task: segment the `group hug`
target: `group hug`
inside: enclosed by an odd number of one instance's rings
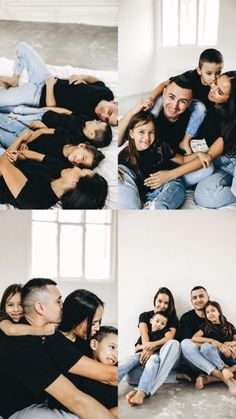
[[[94,417],[101,419],[111,419],[118,416],[117,412],[118,356],[118,330],[112,326],[101,325],[104,308],[104,302],[96,295],[90,291],[83,289],[75,290],[66,297],[63,304],[60,291],[53,280],[45,278],[37,278],[29,281],[23,286],[19,284],[13,284],[7,287],[2,297],[0,305],[0,359],[1,393],[0,415],[1,419],[18,419],[35,418],[46,419],[61,418],[68,419],[77,418],[90,419]]]
[[[108,191],[108,184],[105,178],[93,170],[105,157],[100,148],[110,145],[112,138],[112,131],[111,126],[117,126],[117,103],[114,99],[113,92],[100,80],[90,75],[77,75],[73,74],[67,79],[60,79],[53,76],[39,55],[26,42],[21,42],[16,49],[16,57],[14,65],[14,74],[10,76],[0,76],[0,143],[2,150],[0,161],[0,204],[10,204],[19,209],[49,209],[57,204],[66,209],[100,209],[104,207]],[[28,76],[28,82],[21,84],[20,79],[25,68]]]
[[[193,288],[190,293],[193,309],[183,314],[179,322],[176,313],[174,298],[170,290],[165,287],[160,288],[154,296],[154,309],[140,314],[138,323],[139,331],[139,337],[134,346],[134,354],[119,362],[119,382],[125,377],[129,384],[136,387],[125,396],[129,404],[133,406],[143,404],[146,398],[155,394],[163,383],[175,383],[181,380],[195,383],[196,390],[202,390],[207,385],[217,382],[224,382],[232,396],[236,396],[236,329],[226,318],[219,303],[210,299],[206,288],[200,285]]]
[[[218,50],[210,48],[203,51],[200,56],[197,68],[171,78],[158,85],[148,97],[141,98],[137,103],[119,122],[119,143],[122,147],[118,157],[119,195],[119,208],[152,210],[159,209],[176,209],[181,207],[185,200],[186,194],[186,188],[195,187],[194,196],[195,203],[200,206],[208,208],[217,208],[236,203],[236,71],[228,71],[222,74],[223,62],[223,56]],[[204,150],[193,152],[193,139],[204,139]]]

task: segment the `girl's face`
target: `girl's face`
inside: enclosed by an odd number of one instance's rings
[[[87,328],[88,322],[86,318],[81,324],[80,324],[75,327],[73,331],[74,331],[75,335],[79,336],[80,338],[85,340],[95,335],[97,331],[99,331],[103,313],[104,310],[102,306],[99,306],[96,311],[93,318],[91,328],[91,336],[87,337]]]
[[[86,148],[87,147],[83,144],[79,144],[79,145],[74,147],[68,156],[68,160],[75,166],[80,165],[83,167],[90,168],[92,167],[94,157],[92,152]]]
[[[15,294],[10,296],[7,300],[5,306],[5,311],[8,316],[15,322],[19,322],[20,319],[23,315],[23,308],[21,302],[21,295],[19,292]]]
[[[206,309],[206,315],[207,319],[213,323],[220,323],[220,314],[216,307],[212,305],[209,305]]]
[[[166,294],[159,293],[155,301],[155,312],[164,312],[168,309],[169,303],[169,296]]]
[[[218,78],[211,84],[210,91],[208,95],[208,99],[213,102],[219,104],[227,102],[229,100],[231,92],[231,85],[230,80],[227,75],[223,75]]]
[[[147,149],[154,143],[155,139],[155,126],[153,122],[152,121],[148,121],[148,122],[143,124],[142,120],[136,124],[134,128],[129,131],[129,136],[134,140],[137,151],[143,151]]]

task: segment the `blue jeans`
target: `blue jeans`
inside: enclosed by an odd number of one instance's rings
[[[183,356],[190,365],[204,372],[209,375],[215,368],[214,364],[204,357],[196,343],[195,343],[190,339],[184,339],[181,343],[181,348]]]
[[[149,202],[150,204],[149,209],[160,209],[164,210],[169,209],[175,209],[181,206],[184,201],[185,197],[185,188],[182,181],[179,179],[175,179],[154,190],[149,192],[145,195],[144,202]],[[134,172],[125,166],[121,165],[119,167],[122,171],[124,175],[124,181],[119,181],[119,209],[139,209],[143,208],[143,204],[140,197],[137,185],[137,177]]]
[[[210,176],[199,183],[196,188],[195,193],[195,199],[196,203],[202,206],[209,208],[217,208],[234,203],[236,202],[236,158],[232,158],[222,155],[215,160],[214,164],[216,168],[215,173]]]
[[[190,173],[188,173],[183,176],[183,180],[186,187],[194,186],[195,185],[199,183],[199,182],[213,174],[214,170],[214,166],[212,163],[206,168],[202,168],[197,170]]]
[[[136,389],[142,391],[148,396],[156,381],[160,364],[160,358],[158,353],[153,353],[147,361],[142,371],[143,371]],[[141,366],[140,359],[141,353],[137,353],[132,355],[123,361],[119,362],[119,381],[121,381],[125,375],[134,369]]]
[[[152,395],[156,392],[165,381],[169,373],[173,367],[180,356],[180,345],[178,341],[174,340],[170,340],[163,345],[160,350],[159,355],[160,362],[156,376],[153,384],[151,390],[150,388],[149,394]],[[140,363],[136,368],[134,368],[128,373],[127,378],[129,384],[134,386],[138,385],[141,377],[143,373],[143,369]]]
[[[3,147],[7,148],[15,139],[18,136],[25,131],[28,131],[29,124],[34,120],[41,120],[42,116],[45,112],[45,110],[39,109],[35,109],[37,113],[21,115],[13,113],[9,114],[0,113],[0,142]],[[32,108],[22,107],[19,106],[18,108],[24,108],[29,110]]]
[[[21,75],[25,66],[28,73],[28,83],[23,84],[17,87],[11,87],[7,89],[3,88],[0,89],[0,107],[10,106],[14,106],[24,104],[30,106],[38,106],[39,104],[41,93],[46,81],[50,76],[51,74],[47,68],[41,57],[25,42],[21,42],[16,49],[16,57],[14,67],[14,74]]]
[[[212,345],[208,343],[203,343],[205,344],[202,344],[200,349],[200,353],[219,370],[221,370],[224,368],[224,364],[227,364],[231,366],[236,364],[236,359],[230,358],[225,357],[221,352]]]

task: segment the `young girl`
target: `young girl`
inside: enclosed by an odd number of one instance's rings
[[[130,144],[120,152],[118,160],[119,164],[119,175],[120,179],[119,186],[119,208],[139,209],[143,207],[145,209],[174,209],[179,208],[184,201],[185,197],[185,188],[181,178],[176,178],[167,182],[159,187],[150,185],[150,178],[158,172],[170,171],[178,166],[195,159],[199,158],[204,168],[208,167],[210,163],[211,159],[210,155],[203,153],[197,153],[190,156],[182,156],[174,152],[167,143],[158,144],[155,118],[150,112],[141,110],[131,117],[125,135]],[[157,184],[155,179],[153,185]],[[147,187],[147,179],[149,185]]]
[[[205,320],[200,327],[200,329],[192,338],[193,341],[201,345],[200,352],[218,371],[221,375],[218,374],[218,377],[227,384],[230,390],[235,386],[236,382],[233,374],[236,370],[235,348],[236,334],[235,326],[228,322],[226,318],[223,314],[220,305],[214,301],[208,301],[205,307]],[[204,388],[204,384],[208,384],[208,377],[200,375],[197,379],[197,388]]]
[[[29,335],[44,336],[53,334],[55,330],[55,325],[51,324],[48,324],[42,327],[35,327],[28,325],[18,324],[20,320],[23,315],[23,308],[21,302],[21,296],[22,286],[19,284],[11,284],[4,292],[0,304],[0,330],[9,336],[18,336]]]

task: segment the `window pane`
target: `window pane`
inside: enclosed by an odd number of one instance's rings
[[[198,35],[198,45],[216,45],[217,43],[218,24],[219,12],[219,0],[199,0],[199,12]]]
[[[86,211],[86,222],[89,223],[98,223],[96,224],[103,223],[110,223],[111,221],[111,211],[105,210],[100,211],[94,210],[89,210],[91,211]]]
[[[76,210],[78,211],[72,210],[59,210],[58,215],[59,222],[63,222],[80,223],[82,220],[83,210]]]
[[[178,0],[163,0],[162,3],[162,23],[163,45],[166,46],[173,46],[178,45]]]
[[[86,229],[85,252],[85,277],[88,279],[98,280],[103,279],[108,279],[110,276],[110,260],[111,238],[111,227],[106,225],[87,225]]]
[[[181,0],[180,5],[180,44],[183,45],[195,44],[196,42],[196,27],[197,7],[196,0]]]
[[[83,230],[82,226],[76,225],[61,225],[60,234],[60,277],[81,277],[83,273],[82,257],[83,253]]]
[[[34,221],[32,224],[32,271],[31,273],[32,277],[40,277],[55,278],[57,275],[57,266],[58,262],[57,255],[57,226],[55,223],[41,222]]]
[[[57,219],[57,210],[52,211],[38,210],[32,210],[32,218],[33,220],[50,221],[56,221]]]

